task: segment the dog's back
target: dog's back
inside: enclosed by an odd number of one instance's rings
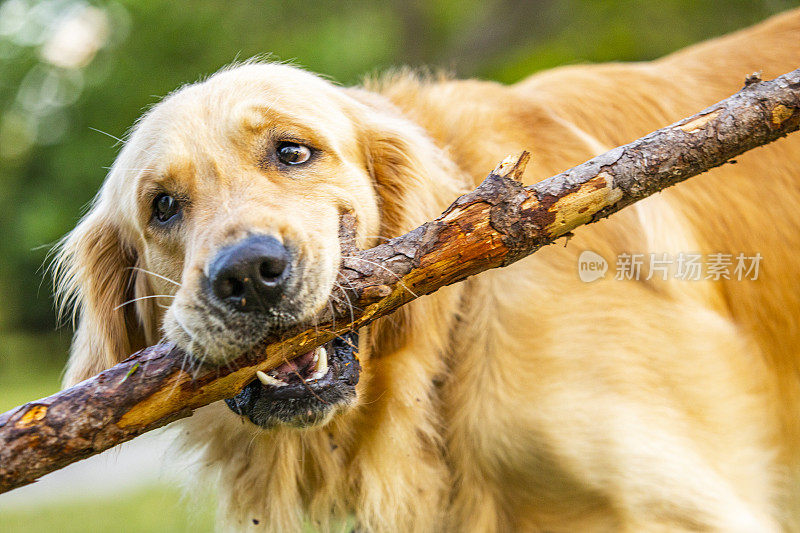
[[[800,350],[800,329],[797,318],[800,312],[800,234],[796,230],[800,225],[800,136],[791,137],[740,156],[736,162],[662,193],[659,201],[667,203],[687,221],[701,253],[762,254],[761,267],[756,283],[722,278],[713,285],[710,303],[732,318],[742,332],[756,342],[776,381],[787,452],[797,467],[800,449]],[[614,65],[556,70],[523,82],[519,88],[543,102],[610,147],[622,144],[697,111],[739,90],[748,74],[758,72],[767,80],[800,67],[800,9],[774,17],[755,27],[691,47],[657,61],[638,65]]]
[[[800,446],[800,398],[797,379],[800,374],[800,327],[796,318],[800,313],[800,234],[796,230],[800,223],[800,137],[793,136],[737,157],[737,161],[665,192],[662,198],[688,220],[702,253],[728,252],[764,255],[757,283],[723,279],[714,285],[722,307],[756,341],[781,384],[784,419],[796,451]],[[577,124],[608,147],[620,145],[699,110],[741,89],[746,75],[759,71],[766,80],[800,67],[800,10],[794,10],[742,31],[680,51],[655,62],[638,65],[606,65],[557,69],[522,82],[518,88]]]
[[[471,458],[461,465],[465,479],[492,480],[514,496],[497,505],[516,517],[517,524],[551,528],[635,526],[640,530],[709,529],[752,531],[786,526],[800,528],[796,501],[800,498],[800,327],[796,318],[800,313],[800,134],[744,154],[733,163],[684,183],[600,223],[578,229],[567,247],[548,247],[520,265],[486,274],[467,284],[475,304],[465,303],[460,313],[465,323],[493,323],[494,331],[464,335],[454,348],[453,381],[444,389],[458,420],[474,419],[449,430],[462,436],[450,453]],[[765,80],[800,67],[800,9],[773,18],[757,26],[695,46],[651,63],[567,67],[538,74],[508,89],[486,82],[450,81],[417,85],[401,77],[381,89],[399,108],[422,124],[476,183],[505,154],[525,148],[534,154],[526,179],[532,183],[698,111],[741,89],[746,76],[759,70]],[[672,257],[699,254],[706,260],[728,261],[727,276],[693,281],[649,277],[648,253]],[[579,253],[596,251],[612,264],[605,280],[583,284],[576,274]],[[642,253],[644,262],[639,280],[614,282],[614,259],[625,254]],[[757,279],[737,279],[734,269],[739,253],[758,265]],[[493,497],[473,486],[476,496],[457,495],[455,507],[483,506]],[[519,459],[521,449],[537,448],[529,460]],[[522,404],[537,413],[523,416],[514,410]],[[475,392],[471,397],[459,393],[468,382]],[[513,375],[499,376],[504,368],[515,368]]]

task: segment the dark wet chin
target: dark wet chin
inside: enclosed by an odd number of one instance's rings
[[[265,429],[281,424],[297,427],[309,427],[323,422],[327,416],[337,408],[352,402],[356,395],[355,387],[359,380],[360,368],[357,351],[358,337],[356,333],[350,333],[332,341],[327,345],[330,370],[326,376],[316,381],[292,380],[288,385],[280,387],[263,385],[257,378],[246,386],[234,398],[224,400],[229,408],[238,415],[246,417],[253,423]]]

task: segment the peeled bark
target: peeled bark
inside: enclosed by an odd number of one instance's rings
[[[800,69],[765,83],[752,76],[741,91],[697,114],[526,188],[518,181],[530,156],[526,153],[505,159],[475,190],[460,197],[436,220],[369,250],[357,251],[352,246],[355,221],[351,215],[342,216],[342,245],[347,252],[341,268],[347,290],[338,300],[352,302],[352,308],[334,304],[334,312],[318,318],[319,327],[295,327],[263,342],[227,366],[189,372],[183,369],[185,354],[171,344],[160,344],[141,351],[115,366],[67,390],[21,406],[0,415],[0,493],[35,481],[38,477],[191,414],[194,409],[234,395],[255,378],[255,371],[264,371],[347,332],[362,327],[414,299],[488,269],[509,265],[582,225],[594,222],[658,191],[717,166],[746,151],[777,139],[800,128]]]

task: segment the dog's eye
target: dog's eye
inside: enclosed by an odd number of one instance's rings
[[[311,149],[308,147],[300,144],[289,142],[284,142],[279,145],[277,151],[278,158],[283,164],[290,165],[298,165],[304,163],[310,159],[311,155]]]
[[[162,193],[155,198],[153,204],[153,210],[155,218],[162,223],[168,222],[180,213],[180,204],[174,197],[166,193]]]

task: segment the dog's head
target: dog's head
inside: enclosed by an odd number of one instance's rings
[[[131,352],[166,337],[206,364],[225,364],[278,328],[309,321],[328,304],[340,266],[339,220],[343,211],[356,214],[358,244],[365,247],[379,238],[400,234],[436,214],[442,205],[435,191],[446,190],[445,158],[419,128],[395,112],[383,99],[365,91],[341,88],[314,75],[287,65],[255,63],[224,70],[203,82],[180,89],[153,108],[136,125],[113,166],[89,213],[62,243],[56,263],[57,289],[64,303],[74,303],[80,318],[66,380],[74,383],[118,362]],[[292,375],[318,381],[332,374],[336,361],[326,361],[330,347],[306,355],[262,378],[264,389],[285,394]]]

